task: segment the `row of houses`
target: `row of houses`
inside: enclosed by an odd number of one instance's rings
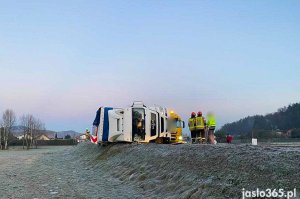
[[[46,134],[42,134],[40,135],[35,139],[38,140],[51,140],[51,138],[49,138]],[[22,140],[24,137],[24,135],[21,135],[17,136],[18,141],[19,140]],[[29,135],[25,135],[26,138],[30,139],[33,138]]]
[[[36,140],[49,140],[60,139],[64,139],[62,138],[49,137],[47,134],[41,134],[37,136]],[[81,134],[72,139],[76,139],[79,142],[85,141],[86,140],[86,136],[85,134]],[[24,135],[20,135],[16,137],[18,140],[22,140],[24,137]],[[25,134],[26,138],[31,139],[31,136],[30,135],[26,135]]]

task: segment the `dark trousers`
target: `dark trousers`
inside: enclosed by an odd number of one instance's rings
[[[191,130],[191,138],[194,139],[196,138],[196,132],[197,134],[196,130]]]
[[[203,141],[199,140],[200,136],[201,138],[205,138],[205,133],[204,129],[197,129],[199,130],[195,130],[191,132],[192,142],[197,143],[201,142]]]
[[[205,130],[203,129],[194,130],[196,131],[196,136],[198,137],[205,138],[206,137],[205,134]]]

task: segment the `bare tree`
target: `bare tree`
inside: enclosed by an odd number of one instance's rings
[[[11,134],[11,130],[16,121],[16,116],[13,110],[9,109],[7,109],[3,114],[3,116],[2,117],[4,130],[3,135],[4,149],[7,149],[8,147],[8,143],[9,135]]]
[[[3,148],[3,141],[4,127],[2,121],[0,121],[0,150],[4,149]]]
[[[45,124],[40,120],[36,118],[34,118],[33,121],[33,125],[31,137],[32,137],[32,145],[31,143],[32,147],[34,144],[37,149],[37,139],[41,134],[42,136],[42,132],[45,131]]]
[[[26,148],[28,149],[34,146],[34,144],[37,149],[37,139],[40,134],[41,136],[41,132],[45,130],[45,126],[43,122],[33,116],[29,114],[21,116],[20,120],[23,127],[23,149],[25,148],[25,144],[26,144]]]
[[[28,114],[26,115],[22,115],[20,119],[22,127],[23,127],[23,139],[22,137],[23,143],[23,149],[25,149],[25,145],[26,143],[26,148],[29,149],[30,147],[30,134],[31,130],[30,130],[33,117],[33,116]]]

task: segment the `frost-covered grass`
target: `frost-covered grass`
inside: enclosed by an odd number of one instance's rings
[[[300,149],[298,148],[240,145],[229,145],[225,144],[213,145],[168,145],[146,144],[117,144],[101,147],[88,143],[83,143],[77,146],[44,147],[27,151],[15,149],[7,152],[0,152],[0,198],[7,198],[241,198],[242,187],[248,190],[272,188],[290,190],[294,188],[300,189]]]

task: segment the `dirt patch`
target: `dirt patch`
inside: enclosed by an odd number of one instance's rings
[[[103,147],[103,150],[100,150],[98,157],[97,155],[97,160],[108,160],[106,159],[111,158],[116,155],[120,153],[121,153],[121,149],[117,147],[113,147],[113,145],[108,145],[110,146]]]

